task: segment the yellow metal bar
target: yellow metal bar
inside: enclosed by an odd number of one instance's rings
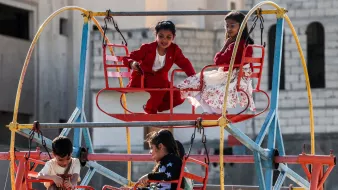
[[[32,129],[33,128],[33,124],[18,124],[17,127],[18,130],[25,129]]]
[[[263,10],[262,9],[261,14],[277,14],[277,9],[275,10]]]
[[[67,10],[78,10],[86,14],[87,14],[87,10],[84,9],[76,6],[67,6],[69,7],[64,7],[56,11],[45,20],[38,30],[32,41],[31,45],[26,56],[26,58],[23,66],[18,85],[15,102],[13,113],[13,119],[10,125],[16,125],[17,123],[18,110],[24,79],[30,59],[35,46],[43,30],[50,21],[56,16],[62,12],[66,11]],[[11,132],[10,151],[10,158],[11,184],[12,190],[15,190],[15,179],[14,164],[15,160],[14,156],[15,136],[15,129],[11,128]]]
[[[297,45],[298,50],[300,55],[301,61],[303,67],[306,85],[308,96],[309,109],[310,119],[310,127],[311,145],[311,154],[315,154],[315,143],[314,126],[314,122],[313,107],[311,90],[309,78],[308,73],[307,66],[302,49],[296,32],[294,27],[291,21],[287,15],[284,15],[284,17],[288,24],[292,32],[292,34],[294,38]]]
[[[202,126],[218,126],[219,124],[218,120],[202,120]]]
[[[31,55],[38,40],[42,32],[46,26],[54,17],[63,12],[67,10],[78,10],[84,13],[84,14],[88,14],[86,10],[80,7],[74,6],[66,6],[56,11],[45,20],[39,28],[35,36],[32,41],[31,45],[26,56],[25,62],[24,63],[19,81],[15,102],[13,117],[13,122],[15,123],[17,122],[17,118],[19,103],[21,95],[22,88],[26,72],[31,56]]]
[[[130,132],[129,127],[126,127],[127,153],[130,154],[131,154],[131,149],[130,136]],[[107,36],[104,36],[104,32],[101,26],[94,16],[92,19],[95,24],[99,30],[101,34],[105,39],[108,42],[106,43],[110,43],[110,42]],[[130,186],[133,184],[131,180],[131,161],[128,161],[127,166],[127,178],[129,183],[128,186]],[[123,106],[127,108],[127,102],[125,94],[123,94],[122,101]],[[119,77],[119,84],[122,89],[124,86],[123,82],[122,77]],[[115,55],[112,47],[109,47],[109,52],[110,50],[111,55]],[[120,72],[120,69],[118,68],[115,69],[117,70],[115,71]],[[124,114],[129,114],[125,111],[127,110],[124,110]],[[93,15],[95,15],[94,12]],[[115,64],[117,64],[116,62]]]
[[[288,12],[286,9],[280,8],[280,10],[277,9],[273,10],[263,10],[262,9],[261,14],[276,14],[276,15],[281,13],[284,14]]]
[[[15,159],[14,161],[15,157],[14,147],[15,145],[15,136],[16,132],[13,130],[11,130],[11,134],[10,147],[10,168],[11,184],[12,190],[16,190],[15,183]]]
[[[224,127],[221,126],[219,127],[220,131],[220,139],[219,148],[220,154],[219,152],[220,166],[220,184],[221,190],[224,190],[224,163],[223,165],[224,161],[224,156],[223,158],[224,153],[223,148],[224,150]]]
[[[107,12],[93,12],[92,14],[94,17],[99,16],[105,16],[103,17],[107,16]]]

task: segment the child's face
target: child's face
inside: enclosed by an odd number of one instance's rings
[[[226,21],[226,25],[225,28],[228,35],[228,37],[236,37],[238,33],[240,27],[240,23],[236,22],[236,21],[231,19],[227,19]]]
[[[55,155],[54,155],[58,165],[61,167],[66,168],[69,164],[71,160],[71,156],[59,157],[61,156]]]
[[[166,150],[165,152],[163,144],[159,144],[157,148],[156,145],[150,144],[149,143],[150,150],[149,154],[150,153],[153,160],[157,162],[161,160],[166,154]]]
[[[174,37],[173,33],[169,30],[161,30],[157,33],[156,38],[156,40],[158,44],[158,46],[164,49],[169,47],[174,39]]]

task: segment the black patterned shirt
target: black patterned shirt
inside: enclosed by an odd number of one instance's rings
[[[182,165],[182,160],[177,156],[173,154],[167,154],[167,155],[163,157],[160,161],[160,163],[156,172],[149,173],[148,175],[148,179],[151,180],[166,181],[177,180],[179,179]],[[177,188],[177,184],[175,183],[157,183],[155,189],[162,190],[176,190]],[[153,189],[148,187],[149,188],[142,188],[142,190],[149,189]]]

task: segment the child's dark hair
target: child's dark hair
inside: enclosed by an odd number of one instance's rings
[[[239,23],[240,24],[242,23],[245,17],[246,16],[242,13],[237,11],[232,11],[225,16],[225,20],[226,20],[230,19],[235,21]],[[249,44],[254,44],[254,40],[249,36],[248,27],[247,25],[246,25],[243,31],[241,38],[248,41],[246,42]]]
[[[169,154],[170,153],[171,153],[179,157],[179,154],[177,145],[175,140],[172,134],[169,130],[163,129],[159,131],[158,132],[154,131],[148,134],[147,137],[146,142],[150,143],[151,145],[155,145],[158,149],[159,144],[161,144],[162,143],[166,148]]]
[[[61,157],[62,158],[66,156],[70,156],[72,154],[73,150],[73,146],[71,140],[68,138],[63,136],[59,136],[54,139],[52,143],[52,148],[53,154],[54,154]]]
[[[176,32],[175,24],[171,21],[167,20],[162,21],[158,22],[156,26],[155,25],[155,30],[156,34],[158,34],[160,30],[167,30],[171,31],[174,36],[175,36]]]
[[[180,141],[176,140],[175,139],[176,142],[179,154],[181,160],[183,160],[183,159],[185,155],[185,150],[183,145]]]
[[[175,140],[172,134],[169,130],[161,129],[161,130],[157,132],[155,131],[152,132],[147,135],[147,137],[146,142],[147,142],[151,145],[155,145],[157,149],[158,147],[162,143],[166,148],[169,154],[173,154],[177,156],[178,157],[180,157],[177,145]],[[159,164],[160,163],[156,164],[153,170],[153,172],[156,172],[158,168]]]

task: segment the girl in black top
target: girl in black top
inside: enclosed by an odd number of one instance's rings
[[[150,151],[152,158],[156,163],[156,164],[152,172],[145,175],[141,177],[138,181],[141,185],[142,184],[148,187],[138,188],[141,190],[148,190],[153,188],[153,184],[149,186],[148,180],[153,180],[166,181],[177,180],[179,179],[182,165],[182,161],[180,158],[178,148],[175,140],[172,134],[169,130],[161,130],[157,132],[154,131],[147,135],[147,140],[146,140],[149,144],[151,150]],[[160,182],[154,185],[154,189],[165,190],[177,190],[177,183],[164,183]]]

